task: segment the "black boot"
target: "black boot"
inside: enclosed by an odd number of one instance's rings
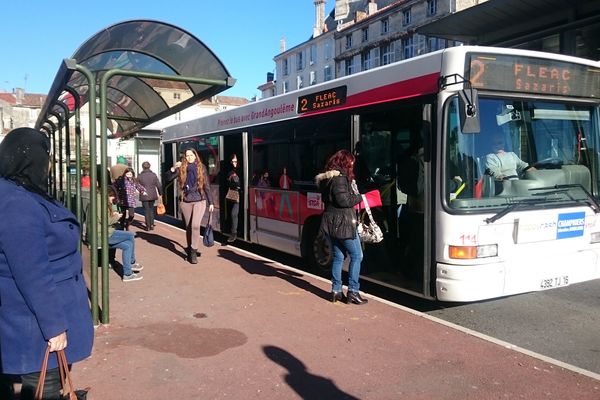
[[[332,291],[331,294],[331,299],[332,303],[335,303],[337,301],[344,301],[343,291],[342,293],[342,291],[336,292],[337,291]]]
[[[188,261],[192,264],[197,264],[197,249],[191,248],[190,247],[188,254]]]
[[[368,300],[361,297],[359,292],[352,292],[348,291],[347,296],[347,303],[350,304],[362,305],[368,303]]]

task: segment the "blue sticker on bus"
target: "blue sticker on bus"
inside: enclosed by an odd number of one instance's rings
[[[585,225],[585,212],[577,212],[571,213],[559,214],[558,222],[557,227],[557,239],[571,238],[574,237],[583,236],[584,229]]]

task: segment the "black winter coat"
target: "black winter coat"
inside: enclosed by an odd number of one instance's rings
[[[354,193],[350,185],[349,178],[337,170],[331,170],[318,175],[314,178],[321,193],[322,200],[325,204],[325,210],[323,214],[320,228],[322,232],[333,238],[340,239],[352,239],[356,236],[357,228],[357,223],[356,212],[353,207],[361,202],[362,198],[360,194]]]

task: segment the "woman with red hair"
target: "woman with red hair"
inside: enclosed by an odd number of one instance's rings
[[[346,303],[360,305],[365,304],[369,301],[361,297],[359,291],[359,281],[360,269],[363,256],[361,244],[357,231],[357,220],[354,206],[360,203],[362,198],[358,191],[354,178],[354,157],[348,150],[339,150],[328,159],[324,172],[317,175],[315,181],[321,193],[322,199],[325,204],[325,210],[323,214],[320,228],[331,240],[333,246],[332,285],[331,301],[335,303],[343,299],[341,272],[346,252],[350,257],[348,287]]]

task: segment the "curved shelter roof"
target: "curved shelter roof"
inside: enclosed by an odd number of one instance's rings
[[[46,102],[36,124],[37,128],[47,127],[50,119],[62,126],[63,122],[56,114],[64,118],[64,107],[59,102],[67,105],[71,111],[76,96],[82,106],[89,101],[89,86],[87,78],[81,71],[81,66],[93,72],[98,86],[106,73],[112,70],[106,90],[108,128],[114,136],[119,137],[131,135],[147,125],[188,107],[193,104],[215,95],[232,86],[235,82],[223,64],[205,44],[188,32],[173,25],[152,20],[129,20],[107,27],[91,37],[76,50],[71,59],[64,60],[57,74]],[[112,74],[115,70],[127,70],[129,74]]]

